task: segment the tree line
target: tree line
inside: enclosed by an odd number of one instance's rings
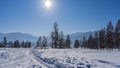
[[[6,37],[5,38],[4,36],[3,41],[0,42],[0,47],[3,48],[30,48],[31,46],[31,42],[29,41],[24,41],[20,42],[19,40],[12,41],[8,41]]]
[[[120,49],[120,21],[119,19],[115,27],[113,26],[111,21],[108,22],[107,26],[100,30],[96,31],[95,31],[94,35],[90,34],[88,38],[87,38],[84,36],[81,42],[81,39],[80,41],[77,39],[75,40],[74,47],[77,48],[81,47],[82,48],[99,49],[108,49],[113,50],[115,48],[116,49]]]
[[[69,35],[67,35],[65,36],[63,32],[64,31],[59,31],[58,24],[55,22],[53,26],[53,31],[51,31],[50,37],[43,36],[43,37],[40,36],[34,45],[36,45],[36,47],[43,47],[47,48],[45,47],[58,48],[73,48],[71,47],[77,48],[81,47],[82,48],[99,49],[114,49],[112,48],[120,49],[120,19],[119,19],[115,27],[113,26],[111,21],[108,22],[107,26],[102,29],[95,32],[93,36],[93,34],[90,34],[88,38],[87,38],[84,36],[82,40],[78,39],[75,40],[74,43],[71,43],[71,40]],[[5,38],[4,36],[3,41],[0,42],[0,47],[6,47],[21,48],[19,47],[26,48],[30,48],[31,46],[31,42],[29,41],[24,41],[20,42],[19,40],[12,41],[8,41],[6,37]]]
[[[120,21],[119,19],[115,27],[113,26],[111,21],[108,22],[107,26],[102,29],[98,31],[96,31],[94,35],[90,34],[89,38],[87,40],[86,37],[83,37],[83,42],[81,46],[81,47],[85,48],[96,49],[111,49],[115,48],[120,49]]]
[[[53,31],[52,31],[50,36],[51,40],[49,46],[50,44],[52,48],[73,48],[71,47],[77,48],[81,47],[82,48],[99,49],[114,49],[112,48],[120,49],[120,19],[119,19],[115,27],[113,26],[111,21],[108,22],[107,26],[102,29],[95,32],[93,36],[91,33],[87,39],[85,36],[84,36],[82,40],[82,41],[78,39],[75,40],[73,44],[71,42],[70,36],[68,35],[65,37],[63,33],[63,31],[59,31],[58,26],[57,22],[56,24],[55,22],[54,24],[53,28],[54,27]],[[41,43],[43,47],[45,47],[49,44],[47,44],[47,39],[45,38],[44,37],[42,42],[39,40],[41,40],[41,36],[37,42],[37,44],[39,47]],[[72,45],[73,45],[74,46],[70,46]]]

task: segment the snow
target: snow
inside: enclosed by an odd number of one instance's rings
[[[105,50],[99,50],[83,49],[37,49],[21,48],[0,48],[0,68],[120,68],[120,51],[116,50],[111,51]]]
[[[35,60],[33,60],[30,54],[29,55],[30,49],[26,49],[16,48],[18,49],[11,48],[13,49],[9,48],[1,48],[0,51],[0,68],[33,68],[35,66],[39,66],[38,63],[35,62]]]

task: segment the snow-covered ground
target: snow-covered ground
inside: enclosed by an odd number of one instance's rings
[[[31,49],[13,48],[12,49],[10,48],[4,49],[6,48],[0,48],[0,68],[120,68],[120,51],[116,50],[112,51],[102,50],[98,50],[82,49]]]
[[[37,67],[41,68],[39,67],[43,65],[40,65],[40,63],[34,59],[33,58],[31,54],[30,53],[31,50],[30,49],[26,49],[18,48],[17,49],[13,48],[12,49],[10,48],[4,49],[6,48],[0,48],[0,68],[33,68]]]

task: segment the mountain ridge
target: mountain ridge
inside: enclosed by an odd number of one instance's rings
[[[27,33],[15,32],[12,32],[8,33],[0,33],[0,41],[2,41],[5,36],[8,40],[9,41],[13,41],[17,40],[21,41],[25,41],[29,40],[27,41],[37,42],[35,41],[39,38],[38,37]]]
[[[38,36],[34,36],[34,35],[27,33],[15,32],[12,32],[8,33],[0,33],[0,41],[2,41],[4,37],[7,37],[8,41],[13,41],[17,40],[22,41],[27,41],[27,40],[32,42],[36,42],[38,38]],[[90,31],[88,32],[78,32],[70,34],[69,34],[72,42],[75,42],[73,41],[77,39],[80,40],[83,38],[84,35],[87,39],[88,38],[90,34],[94,35],[95,31]],[[68,35],[65,35],[65,39],[66,37]]]
[[[84,35],[86,38],[87,39],[88,39],[90,34],[94,35],[95,31],[90,31],[88,32],[78,32],[71,34],[69,34],[72,42],[74,42],[74,40],[78,39],[79,40],[83,39]]]

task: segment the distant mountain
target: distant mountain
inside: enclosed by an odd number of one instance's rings
[[[0,41],[2,41],[4,39],[2,38],[6,36],[7,38],[7,40],[12,41],[19,40],[20,41],[24,41],[22,40],[27,41],[28,40],[32,42],[36,42],[38,38],[38,37],[30,34],[17,32],[15,33],[0,33]],[[69,34],[72,42],[75,42],[73,41],[77,39],[81,40],[83,37],[84,35],[87,39],[89,37],[90,33],[91,33],[93,36],[95,32],[93,31],[94,32],[79,32],[71,34]],[[66,34],[65,37],[66,39]]]
[[[32,42],[37,42],[35,41],[39,38],[30,34],[17,32],[15,33],[0,33],[0,41],[2,41],[4,39],[2,38],[6,36],[7,38],[7,40],[12,41],[18,40],[23,41],[23,40],[26,41],[28,40]]]
[[[71,41],[74,42],[74,40],[78,39],[79,40],[83,39],[84,35],[88,40],[88,38],[90,34],[94,35],[95,31],[91,31],[93,32],[79,32],[71,34],[70,35]]]

